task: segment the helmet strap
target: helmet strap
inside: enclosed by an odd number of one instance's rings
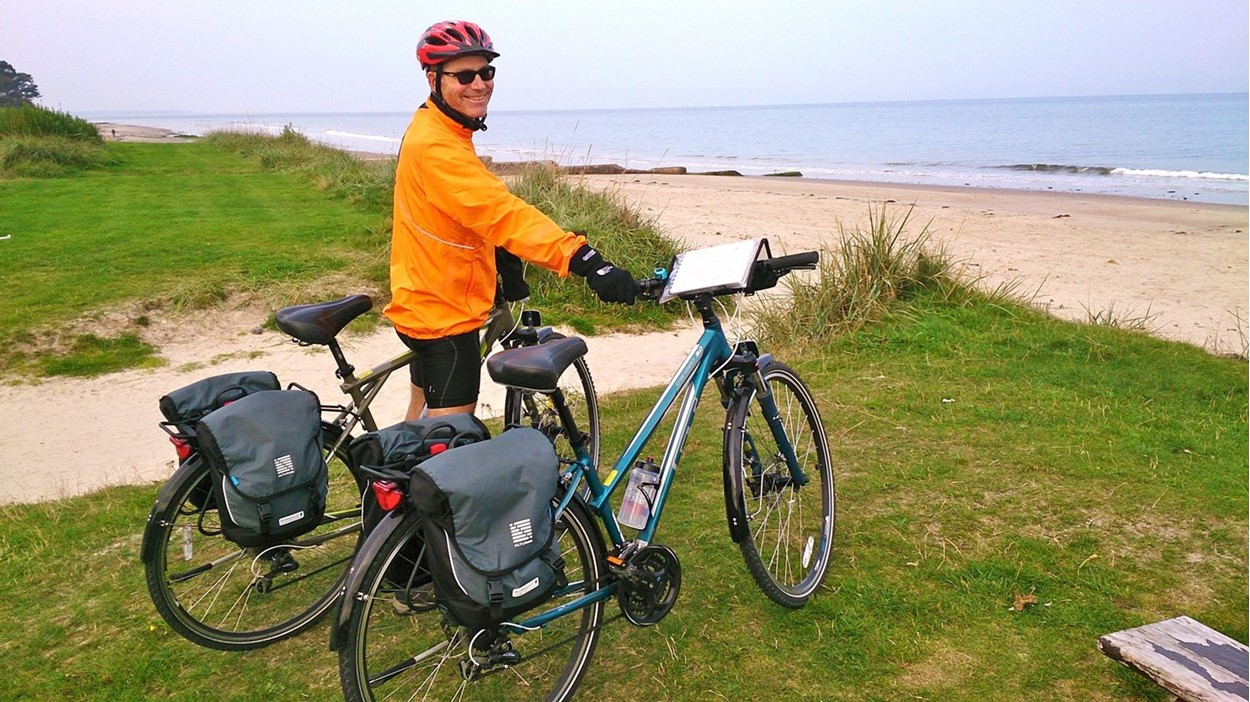
[[[435,67],[436,78],[435,83],[435,89],[431,94],[431,99],[441,112],[462,126],[472,131],[486,131],[485,116],[478,118],[471,118],[451,107],[446,101],[442,94],[442,79],[444,75],[441,64]]]

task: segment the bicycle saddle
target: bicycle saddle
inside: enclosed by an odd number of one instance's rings
[[[325,345],[331,343],[337,334],[350,322],[372,308],[372,300],[368,295],[356,294],[334,301],[285,307],[275,312],[276,326],[283,332],[305,343]]]
[[[586,354],[587,348],[584,340],[579,337],[570,337],[550,341],[539,345],[521,347],[500,351],[487,359],[487,366],[490,377],[497,383],[511,387],[538,392],[549,393],[556,389],[559,376],[578,358]]]

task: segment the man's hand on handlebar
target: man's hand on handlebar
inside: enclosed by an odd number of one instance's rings
[[[628,271],[616,267],[606,261],[600,253],[588,245],[584,245],[575,254],[569,264],[570,272],[585,277],[588,285],[602,301],[611,303],[634,304],[639,292],[639,284]]]

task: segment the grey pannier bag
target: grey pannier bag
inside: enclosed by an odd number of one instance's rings
[[[168,422],[184,430],[211,412],[255,392],[281,389],[275,373],[267,371],[243,371],[218,375],[200,380],[168,393],[159,399],[159,407]]]
[[[405,471],[431,457],[447,450],[489,439],[490,431],[481,420],[468,412],[401,422],[354,438],[348,446],[353,465],[370,468],[397,468]],[[375,500],[365,500],[363,507],[363,531],[367,536],[386,514]]]
[[[281,543],[312,530],[321,522],[325,509],[328,486],[328,469],[321,450],[319,401],[313,393],[302,390],[275,390],[253,393],[207,415],[195,425],[195,433],[212,472],[214,496],[219,509],[222,532],[227,538],[244,547],[266,547]]]
[[[497,437],[430,457],[412,471],[410,499],[422,518],[428,565],[439,606],[457,623],[477,630],[492,627],[547,600],[557,588],[567,584],[563,561],[556,549],[552,505],[558,489],[558,460],[552,444],[541,432],[530,428],[515,428]]]

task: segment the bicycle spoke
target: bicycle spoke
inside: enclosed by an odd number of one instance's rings
[[[739,545],[750,571],[760,587],[772,600],[789,607],[800,607],[819,586],[827,570],[833,531],[833,510],[832,477],[822,428],[810,394],[789,368],[776,363],[765,373],[780,426],[780,434],[774,434],[766,415],[773,416],[773,407],[765,408],[764,399],[750,395],[731,408],[729,450],[741,478],[750,538]],[[794,479],[797,475],[805,476],[803,486]],[[788,449],[777,444],[783,439],[790,444]],[[796,463],[789,463],[783,456],[790,455]]]

